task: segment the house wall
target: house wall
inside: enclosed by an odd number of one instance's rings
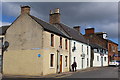
[[[90,59],[91,55],[90,52],[91,54],[90,46],[86,45],[86,44],[73,40],[71,40],[71,65],[72,65],[74,61],[74,58],[75,56],[75,60],[77,64],[77,69],[83,69],[89,67],[90,67]],[[85,54],[85,59],[84,57],[83,61],[82,63],[82,59],[81,55],[82,53]],[[74,42],[75,42],[76,50],[73,52],[72,50],[74,46]],[[88,56],[87,53],[87,46],[88,46]],[[87,57],[88,59],[88,67],[87,64]],[[82,44],[83,46],[83,53],[82,50]],[[82,64],[83,62],[83,66],[82,68]]]
[[[108,54],[104,54],[103,61],[104,61],[103,66],[108,66]],[[104,58],[106,57],[106,62]]]
[[[43,55],[42,48],[42,27],[34,21],[31,17],[26,14],[22,14],[24,15],[20,15],[20,16],[8,29],[5,36],[5,41],[7,41],[9,42],[9,46],[7,50],[4,52],[3,59],[3,75],[42,75],[43,73],[43,61],[42,57],[38,58],[38,54],[39,54]]]
[[[35,48],[42,48],[42,27],[36,22],[28,15],[26,14],[22,14],[24,15],[20,15],[20,16],[8,29],[5,36],[5,40],[9,42],[10,45],[7,50],[23,50]]]
[[[96,52],[94,54],[93,67],[101,67],[102,66],[102,62],[101,62],[103,59],[103,66],[108,66],[108,55],[106,54],[105,53],[102,59],[100,53]],[[97,56],[99,56],[99,60],[97,60]],[[106,56],[106,60],[105,62],[105,58]]]
[[[118,55],[118,45],[114,43],[110,42],[108,42],[108,62],[111,62],[113,60],[119,60],[119,57],[115,57],[113,56],[114,54]],[[113,47],[113,48],[112,49],[112,47]]]
[[[63,49],[59,48],[60,42],[60,36],[54,34],[54,39],[55,43],[54,41],[54,47],[51,47],[50,43],[51,39],[51,34],[53,34],[45,31],[44,32],[43,37],[44,35],[43,39],[44,38],[43,46],[44,44],[43,49],[44,49],[43,52],[45,53],[44,56],[43,63],[44,61],[43,66],[44,71],[43,74],[46,75],[47,74],[58,73],[56,72],[60,70],[57,70],[57,60],[58,59],[58,66],[60,64],[60,60],[59,56],[62,55],[62,64],[63,62],[62,67],[62,72],[70,71],[69,70],[69,41],[67,38],[68,41],[68,48],[66,51],[65,46],[65,40],[66,38],[62,37],[62,48]],[[50,54],[54,54],[54,66],[52,67],[50,67]],[[67,67],[65,67],[65,56],[68,56],[67,63]],[[58,49],[59,51],[58,55],[59,53],[58,57],[57,59],[57,51]],[[60,69],[60,66],[59,67]]]
[[[14,51],[10,50],[12,51],[8,51],[4,53],[4,55],[3,62],[4,60],[3,67],[3,75],[7,76],[10,75],[25,75],[38,76],[43,75],[43,55],[42,50],[12,50]],[[38,57],[38,54],[41,54],[41,57]]]

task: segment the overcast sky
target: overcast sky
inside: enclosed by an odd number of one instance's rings
[[[29,5],[31,8],[31,15],[33,15],[45,21],[49,22],[49,12],[50,10],[54,10],[56,8],[60,8],[61,18],[61,22],[71,27],[76,26],[81,26],[81,31],[84,35],[84,29],[88,27],[94,27],[96,32],[107,32],[108,34],[109,39],[111,39],[116,42],[118,43],[118,3],[116,2],[73,2],[75,3],[71,2],[28,2],[30,3],[26,2],[27,3],[23,2],[24,3],[20,2],[10,3],[6,2],[8,3],[2,3],[2,21],[1,21],[3,26],[4,25],[12,23],[20,13],[20,5]]]

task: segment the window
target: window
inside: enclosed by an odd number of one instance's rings
[[[87,68],[89,66],[89,62],[87,57]]]
[[[109,49],[111,52],[111,44],[109,44]]]
[[[62,37],[60,37],[60,46],[62,49]]]
[[[99,61],[99,56],[97,56],[97,61]]]
[[[67,48],[67,38],[65,41],[65,48],[67,51],[68,46]]]
[[[100,52],[98,48],[97,50],[98,54]]]
[[[67,67],[67,60],[68,56],[65,56],[65,67]]]
[[[54,61],[54,54],[50,54],[50,67],[53,67]]]
[[[89,52],[88,51],[88,45],[87,48],[87,56]]]
[[[75,43],[76,45],[76,43],[74,41],[74,46],[73,46],[72,51],[73,53],[76,49]]]
[[[112,52],[115,52],[115,48],[116,47],[112,46]]]
[[[106,57],[104,57],[104,61],[106,61]]]
[[[97,53],[97,49],[94,49],[94,52]]]
[[[51,45],[53,48],[54,44],[54,36],[55,35],[51,34]]]
[[[83,44],[82,46],[82,53],[83,51]]]

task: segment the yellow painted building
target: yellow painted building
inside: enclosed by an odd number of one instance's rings
[[[5,51],[3,55],[3,74],[4,76],[11,75],[23,75],[38,76],[43,75],[52,74],[60,72],[64,72],[69,71],[69,38],[62,32],[56,28],[52,25],[37,18],[31,15],[30,14],[30,7],[28,6],[22,6],[21,9],[21,13],[19,17],[13,22],[7,30],[6,32],[5,39],[9,44],[9,46]]]

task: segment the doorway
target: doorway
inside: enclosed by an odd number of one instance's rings
[[[62,72],[62,55],[60,55],[60,72]]]

